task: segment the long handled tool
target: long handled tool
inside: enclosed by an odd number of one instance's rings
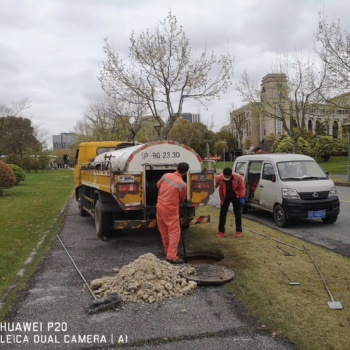
[[[279,246],[277,245],[276,247],[280,249],[284,254],[286,256],[295,256],[295,255],[290,253]]]
[[[338,301],[334,301],[333,297],[322,275],[315,261],[308,250],[305,245],[303,245],[305,250],[309,256],[317,270],[320,276],[327,291],[331,299],[331,301],[328,301],[328,304],[329,308],[334,309],[343,309],[343,308],[342,304]]]
[[[304,250],[300,248],[293,245],[291,245],[282,241],[279,240],[271,237],[269,236],[258,232],[247,228],[244,228],[244,230],[249,231],[256,234],[261,236],[275,241],[281,244],[286,245],[293,248],[297,249],[301,251],[303,251]]]
[[[290,282],[289,285],[296,286],[296,285],[300,285],[300,283],[298,282],[293,282],[286,273],[280,270],[279,270],[289,281]]]
[[[91,289],[89,285],[84,277],[78,268],[73,259],[64,245],[62,241],[58,235],[56,235],[61,244],[71,261],[73,265],[77,271],[87,287],[92,296],[93,296],[94,300],[89,306],[87,309],[87,313],[89,314],[96,313],[100,311],[112,308],[116,308],[118,306],[122,303],[122,299],[118,296],[119,295],[113,294],[103,297],[99,298],[98,299]]]
[[[184,256],[184,262],[187,263],[187,256],[186,252],[185,243],[183,235],[183,230],[181,216],[180,214],[180,232],[182,244]],[[185,218],[187,218],[187,207],[186,205]]]

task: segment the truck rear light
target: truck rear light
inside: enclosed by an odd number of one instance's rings
[[[134,184],[118,184],[118,192],[138,192],[139,190],[139,184],[132,183]]]
[[[194,185],[194,189],[197,190],[210,189],[211,187],[211,182],[195,182]]]

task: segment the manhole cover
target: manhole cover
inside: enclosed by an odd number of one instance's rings
[[[226,283],[230,281],[234,278],[234,273],[232,270],[220,265],[204,264],[198,265],[193,266],[196,271],[196,275],[188,275],[185,271],[182,276],[188,280],[194,281],[201,285],[217,285]]]

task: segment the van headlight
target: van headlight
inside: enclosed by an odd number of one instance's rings
[[[300,199],[300,197],[298,193],[295,189],[286,188],[282,188],[282,196],[283,198],[294,199]]]
[[[337,191],[335,186],[331,187],[331,188],[329,192],[328,197],[333,197],[337,196]]]

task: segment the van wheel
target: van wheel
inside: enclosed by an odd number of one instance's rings
[[[111,224],[112,218],[111,213],[107,212],[102,212],[101,209],[101,204],[99,200],[97,200],[95,206],[95,213],[94,217],[95,221],[95,227],[98,238],[99,238],[104,241],[108,241],[108,237],[110,236],[111,232]]]
[[[336,222],[338,217],[339,216],[328,216],[330,217],[322,218],[322,221],[326,224],[332,224]]]
[[[276,205],[273,212],[274,218],[274,220],[277,226],[283,228],[283,227],[287,227],[289,224],[289,220],[286,215],[285,211],[281,205]]]

